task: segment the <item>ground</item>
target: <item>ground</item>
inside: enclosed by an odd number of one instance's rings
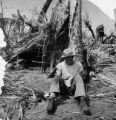
[[[51,83],[51,79],[47,79],[47,74],[41,74],[41,72],[39,68],[32,68],[30,69],[6,71],[5,77],[4,79],[5,83],[5,87],[3,87],[3,92],[0,98],[0,118],[4,119],[5,120],[19,120],[23,118],[23,120],[74,120],[116,120],[116,100],[114,96],[116,92],[116,87],[109,84],[107,85],[103,83],[103,82],[99,80],[95,80],[91,81],[91,87],[90,87],[88,95],[89,95],[91,100],[90,105],[91,110],[92,114],[91,116],[87,116],[83,114],[79,107],[72,98],[66,100],[61,102],[61,103],[58,107],[54,115],[48,115],[46,112],[46,108],[48,101],[42,100],[41,93],[43,93],[47,92],[49,88]],[[34,96],[33,91],[40,91],[40,94],[41,100],[36,99],[36,96]],[[22,99],[28,92],[28,98]],[[20,100],[22,102],[17,102]]]

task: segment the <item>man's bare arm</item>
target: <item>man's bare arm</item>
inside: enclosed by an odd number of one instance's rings
[[[61,72],[58,68],[56,71],[55,79],[59,81],[60,78],[61,80]]]

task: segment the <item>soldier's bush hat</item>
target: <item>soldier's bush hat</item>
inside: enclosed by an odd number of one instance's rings
[[[75,55],[74,51],[69,48],[67,50],[66,48],[63,52],[63,54],[61,58],[65,58],[75,56]]]

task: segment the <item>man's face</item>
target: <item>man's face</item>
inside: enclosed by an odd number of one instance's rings
[[[73,58],[75,57],[73,56],[68,56],[70,57],[66,57],[65,60],[68,65],[72,65],[74,62]]]

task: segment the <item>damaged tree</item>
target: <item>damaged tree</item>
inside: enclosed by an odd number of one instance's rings
[[[19,29],[19,37],[21,38],[24,34],[25,22],[25,21],[22,15],[21,15],[19,10],[17,10],[17,14],[18,16],[17,20],[20,21],[21,25],[19,27],[20,31]]]
[[[52,1],[53,0],[46,0],[40,13],[40,15],[44,16],[46,13]]]
[[[74,17],[69,19],[73,19],[69,21],[72,22],[69,24],[73,25],[69,28],[71,29],[70,32],[70,37],[69,35],[70,39],[70,43],[69,47],[74,48],[75,46],[76,58],[76,59],[80,61],[81,63],[85,63],[84,62],[83,52],[84,48],[82,40],[82,19],[81,15],[82,9],[82,1],[80,0],[73,0],[74,3],[76,3],[76,6],[72,6],[74,7],[73,9],[75,10],[73,14],[72,12],[73,15],[70,17]]]
[[[95,35],[91,25],[89,21],[90,20],[84,20],[85,25],[89,30],[91,33],[93,38],[95,39]]]
[[[51,71],[52,70],[58,62],[62,54],[62,51],[68,47],[68,46],[74,48],[74,49],[76,52],[76,59],[77,59],[85,65],[84,61],[83,52],[84,48],[82,40],[82,19],[81,17],[82,1],[74,0],[59,0],[54,10],[53,11],[50,21],[49,25],[45,22],[34,27],[33,26],[32,24],[26,23],[27,24],[33,29],[33,28],[37,27],[37,31],[34,29],[34,32],[29,33],[29,35],[23,38],[17,43],[12,52],[12,55],[9,61],[9,62],[16,61],[18,57],[18,59],[24,59],[26,64],[31,65],[31,63],[36,63],[40,66],[44,67],[45,68],[50,66]],[[48,8],[49,8],[50,4],[53,1],[49,0],[45,2],[43,7],[40,13],[42,13],[42,10],[45,14],[46,13]],[[24,20],[19,11],[18,12],[18,18],[20,18],[24,23]],[[38,18],[39,20],[39,15]],[[73,8],[73,12],[72,10]],[[70,11],[70,15],[69,13]]]
[[[92,69],[92,66],[89,66],[88,61],[89,57],[88,59],[88,50],[84,47],[82,39],[82,14],[81,16],[82,12],[82,0],[75,0],[72,2],[76,3],[76,6],[72,6],[74,7],[73,9],[75,10],[72,16],[71,14],[70,16],[74,17],[69,19],[71,19],[70,22],[71,22],[70,25],[71,26],[70,29],[70,35],[69,33],[70,42],[69,47],[73,49],[74,49],[74,50],[76,54],[75,58],[76,60],[81,62],[84,68],[85,73],[83,77],[85,84],[89,83],[90,81],[90,76],[89,74]],[[91,31],[91,27],[89,25],[89,27]],[[92,60],[93,62],[93,59],[89,60],[91,61]],[[95,37],[94,35],[93,33],[93,37]]]
[[[36,25],[38,26],[33,26],[33,23],[27,22],[26,23],[24,19],[21,15],[19,10],[17,10],[18,16],[17,15],[16,21],[20,22],[22,24],[19,24],[19,32],[17,40],[18,40],[17,44],[14,47],[12,51],[12,54],[10,58],[9,62],[17,61],[17,57],[19,59],[24,59],[24,60],[26,64],[30,64],[30,66],[33,60],[35,64],[36,63],[40,66],[39,64],[46,64],[46,63],[48,64],[49,60],[48,60],[50,56],[50,52],[49,54],[45,50],[50,51],[50,49],[46,47],[49,46],[48,43],[49,40],[47,36],[49,35],[47,35],[49,32],[48,33],[49,29],[49,28],[47,24],[45,23],[47,22],[43,22],[41,26],[40,22],[39,24]],[[52,1],[53,0],[46,0],[46,2],[45,2],[43,7],[40,13],[40,14],[44,14],[43,18],[44,20],[45,12],[46,14],[48,7],[49,9],[49,6]],[[23,36],[22,35],[24,34],[24,30],[25,24],[27,24],[31,29],[31,34],[29,31],[29,35]],[[37,58],[34,57],[38,57],[40,58],[36,61]],[[47,53],[48,57],[46,57],[45,53],[46,55]],[[42,65],[42,67],[45,66],[46,66],[46,65]],[[38,20],[39,18],[41,16],[38,16]],[[37,23],[39,22],[41,21],[37,21]],[[31,55],[33,52],[33,56]],[[23,37],[18,37],[21,36]],[[45,59],[47,58],[47,60]],[[47,65],[48,66],[50,65]]]
[[[103,38],[105,35],[104,30],[104,26],[102,25],[100,25],[96,28],[97,40],[98,45],[102,43],[103,44],[104,43],[104,39]]]
[[[68,47],[69,42],[68,33],[68,24],[69,20],[68,7],[68,0],[58,0],[58,1],[55,8],[53,10],[50,21],[50,42],[52,43],[51,46],[51,47],[53,51],[51,60],[50,71],[52,71],[52,70],[58,62],[55,61],[59,60],[63,50],[64,49],[67,47]],[[56,57],[55,59],[55,56],[58,56],[58,58]]]
[[[47,11],[52,1],[53,0],[46,0],[43,6],[41,11],[40,12],[39,16],[38,17],[38,22],[42,23],[44,18],[44,16],[47,20],[46,15]]]

